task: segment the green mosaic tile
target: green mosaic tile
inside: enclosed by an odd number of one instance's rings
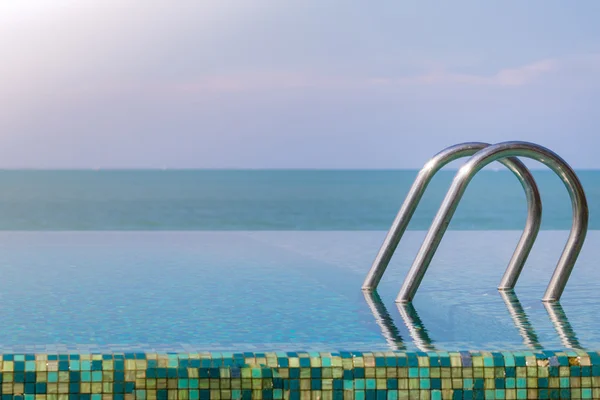
[[[589,399],[600,398],[600,356],[597,352],[569,351],[565,352],[480,352],[465,353],[443,352],[414,353],[394,352],[356,353],[256,353],[124,354],[6,354],[0,356],[0,390],[3,398],[34,399],[100,399],[104,397],[127,399],[219,399],[242,398],[277,399],[345,399],[349,398],[398,399],[438,399],[493,398],[497,399],[544,398],[568,398]]]

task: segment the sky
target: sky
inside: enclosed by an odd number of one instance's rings
[[[376,0],[0,0],[0,168],[418,168],[442,148],[462,141],[534,141],[555,151],[576,168],[600,168],[600,7],[598,0],[500,0],[480,1]]]

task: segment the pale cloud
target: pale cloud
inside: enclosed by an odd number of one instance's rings
[[[597,75],[600,70],[600,55],[587,54],[583,55],[560,58],[544,59],[513,68],[504,68],[492,74],[480,74],[453,72],[442,67],[437,67],[429,71],[410,76],[390,77],[363,77],[325,76],[315,73],[285,72],[265,72],[204,76],[193,80],[168,84],[160,89],[173,93],[190,93],[240,92],[262,90],[306,89],[313,88],[319,89],[352,88],[358,89],[381,86],[393,87],[424,86],[458,86],[522,87],[537,83],[547,82],[549,78],[565,82],[575,82],[575,80]],[[583,76],[578,76],[583,72]]]
[[[540,61],[517,68],[513,69],[505,69],[500,71],[490,79],[490,83],[506,86],[518,86],[527,84],[532,82],[549,72],[556,71],[559,65],[557,61],[552,59]]]
[[[446,70],[442,68],[429,72],[414,76],[388,79],[371,79],[372,84],[420,85],[474,85],[497,86],[523,86],[534,82],[547,74],[558,70],[560,63],[555,59],[546,59],[515,68],[505,68],[492,75],[474,74],[459,73]]]
[[[581,83],[588,85],[600,83],[600,54],[591,53],[554,58],[544,59],[513,68],[504,68],[491,75],[457,73],[443,69],[438,69],[428,73],[411,77],[387,80],[391,84],[428,85],[470,85],[512,87],[520,87],[538,83],[578,87]]]
[[[270,72],[266,73],[262,72],[254,73],[243,73],[224,75],[210,75],[201,77],[197,79],[165,85],[165,89],[170,92],[181,93],[191,93],[240,92],[258,90],[302,88],[313,87],[325,87],[340,84],[349,84],[343,80],[334,78],[325,78],[314,75],[300,73],[286,72]]]
[[[596,83],[600,85],[600,53],[585,54],[543,59],[515,67],[504,68],[490,74],[465,73],[437,64],[425,63],[422,68],[423,72],[405,76],[388,76],[348,75],[344,74],[334,75],[323,74],[317,66],[310,71],[270,70],[258,69],[233,73],[211,74],[203,74],[194,78],[176,78],[168,80],[157,76],[152,78],[127,76],[125,80],[108,78],[101,81],[82,80],[68,84],[57,78],[53,81],[46,82],[40,81],[23,82],[13,94],[7,81],[4,92],[0,96],[0,105],[10,108],[18,105],[18,100],[26,93],[30,103],[45,93],[68,102],[76,102],[80,99],[92,99],[98,97],[136,95],[150,96],[193,97],[210,99],[213,94],[234,95],[238,93],[321,90],[334,91],[340,90],[359,91],[379,87],[416,90],[420,88],[438,88],[482,87],[503,89],[527,87],[532,85],[545,86],[558,86],[577,88],[588,88]],[[9,77],[0,75],[0,84]],[[30,96],[34,91],[38,96]],[[475,67],[470,65],[471,71]]]

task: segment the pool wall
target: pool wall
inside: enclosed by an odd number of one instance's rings
[[[2,399],[172,399],[485,399],[596,399],[600,398],[600,357],[599,353],[576,350],[559,352],[393,352],[373,353],[361,352],[313,353],[309,352],[157,354],[153,353],[97,354],[3,354],[0,374]]]

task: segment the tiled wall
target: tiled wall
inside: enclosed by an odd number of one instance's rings
[[[162,354],[141,353],[131,354],[75,354],[63,355],[41,354],[3,354],[0,374],[2,400],[11,398],[28,399],[231,399],[460,399],[544,399],[567,398],[600,399],[600,354],[591,352],[568,351],[564,352],[503,352],[499,353],[451,352],[424,353],[418,352],[360,353],[250,353]]]

